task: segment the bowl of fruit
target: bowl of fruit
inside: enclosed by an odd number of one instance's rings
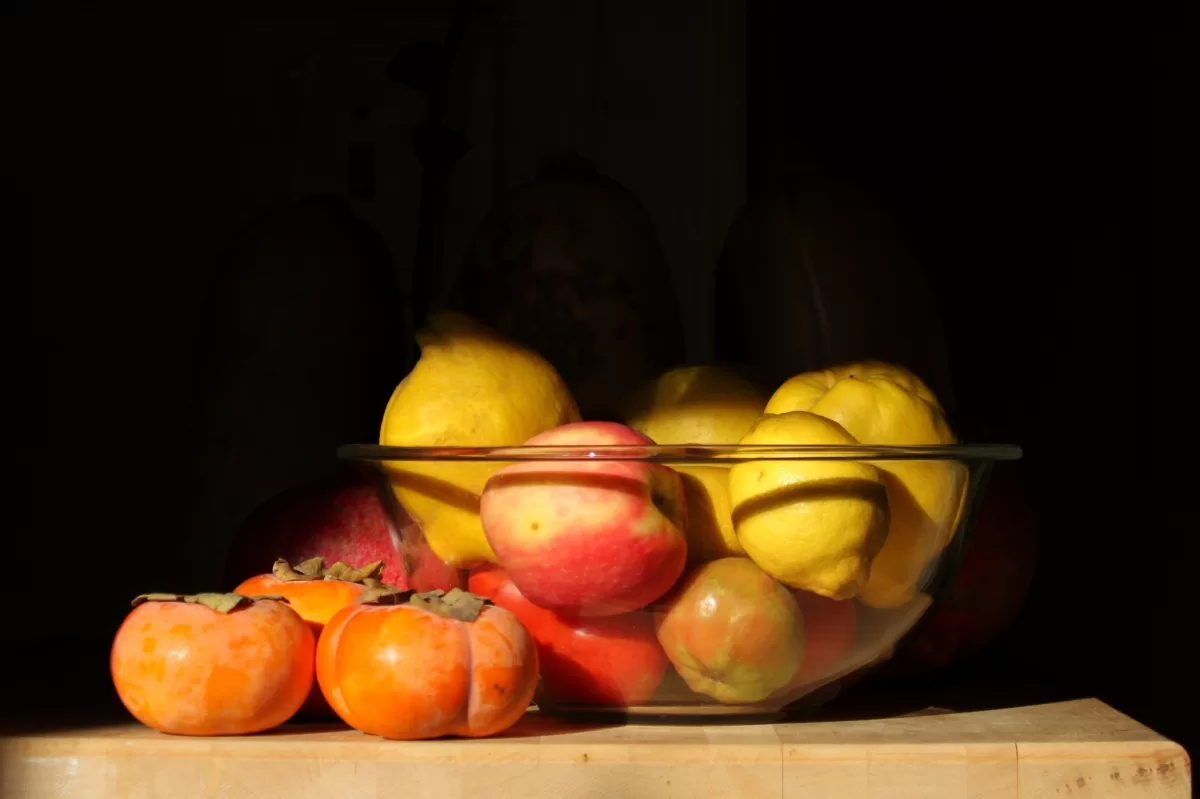
[[[895,653],[937,602],[955,574],[992,464],[1021,457],[1017,447],[958,442],[935,395],[916,374],[880,361],[848,364],[795,376],[767,393],[727,366],[689,366],[670,370],[634,393],[621,419],[583,420],[565,383],[543,357],[463,315],[435,314],[419,337],[421,358],[392,394],[377,443],[346,445],[340,457],[371,467],[403,554],[404,586],[426,597],[467,596],[513,613],[536,644],[540,678],[534,700],[542,711],[571,716],[674,719],[710,716],[776,717],[810,711]]]

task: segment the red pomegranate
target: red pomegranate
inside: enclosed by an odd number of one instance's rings
[[[298,486],[276,495],[256,508],[235,535],[227,560],[226,581],[231,587],[250,577],[269,571],[277,557],[295,563],[318,555],[328,563],[339,561],[358,566],[380,560],[384,562],[383,582],[405,589],[424,591],[466,586],[462,574],[434,557],[416,523],[380,489],[372,476],[351,473]]]
[[[1009,628],[1023,604],[1034,574],[1038,545],[1038,518],[1019,464],[997,464],[985,490],[961,569],[946,598],[928,622],[890,664],[888,671],[896,676],[925,677],[977,655]]]

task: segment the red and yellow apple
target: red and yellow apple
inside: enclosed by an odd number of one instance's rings
[[[805,643],[805,656],[800,670],[785,692],[821,681],[832,675],[855,642],[857,627],[857,615],[855,600],[835,600],[808,591],[794,590],[793,595],[802,613]]]
[[[497,605],[513,613],[534,638],[538,649],[542,696],[554,702],[611,707],[626,707],[646,702],[654,696],[670,665],[658,642],[650,614],[641,612],[610,616],[575,618],[563,616],[533,604],[523,596],[501,568],[488,565],[472,571],[468,582],[470,592],[489,598]]]
[[[801,612],[793,594],[746,557],[730,557],[712,561],[691,571],[661,604],[666,607],[656,624],[659,642],[680,676],[692,690],[727,704],[758,703],[793,682],[800,670],[805,656],[804,632]]]
[[[537,605],[565,615],[580,616],[616,615],[639,609],[666,593],[683,572],[688,551],[684,532],[686,505],[680,476],[667,466],[632,460],[588,460],[516,462],[500,470],[488,480],[481,497],[480,516],[488,542],[521,594]],[[624,425],[606,422],[583,422],[559,426],[527,440],[526,446],[555,446],[654,445],[651,439]]]

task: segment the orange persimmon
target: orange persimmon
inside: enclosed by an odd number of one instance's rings
[[[137,720],[161,732],[182,735],[232,735],[264,731],[287,721],[302,706],[313,684],[315,642],[310,628],[282,597],[248,597],[236,594],[201,594],[197,595],[151,594],[134,599],[134,607],[117,632],[111,650],[110,667],[114,685],[123,704]]]
[[[285,597],[292,608],[308,623],[314,634],[314,640],[318,640],[324,627],[339,610],[357,600],[368,587],[379,587],[384,564],[380,560],[358,569],[350,568],[340,561],[326,568],[322,558],[314,557],[293,567],[283,558],[276,560],[271,574],[262,574],[245,580],[234,589],[235,593],[246,595],[273,594]],[[307,717],[329,716],[331,711],[315,681],[310,694],[300,712]]]
[[[332,709],[348,724],[364,732],[394,739],[425,739],[451,735],[478,737],[499,733],[514,724],[528,708],[538,680],[538,658],[534,640],[513,614],[476,595],[457,589],[419,593],[384,588],[369,590],[358,602],[339,611],[326,627],[316,650],[318,683]]]

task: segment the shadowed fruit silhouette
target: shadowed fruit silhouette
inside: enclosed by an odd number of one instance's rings
[[[463,261],[449,302],[544,355],[564,377],[587,419],[616,419],[626,394],[644,379],[680,360],[685,352],[685,336],[671,272],[649,214],[632,191],[598,172],[594,164],[571,152],[548,158],[532,182],[515,189],[484,219]]]
[[[1011,626],[1022,606],[1033,579],[1038,555],[1039,517],[1019,464],[1003,464],[993,471],[981,500],[959,573],[942,602],[934,608],[932,617],[889,665],[889,673],[908,676],[930,676],[945,668],[978,655],[994,642]]]

